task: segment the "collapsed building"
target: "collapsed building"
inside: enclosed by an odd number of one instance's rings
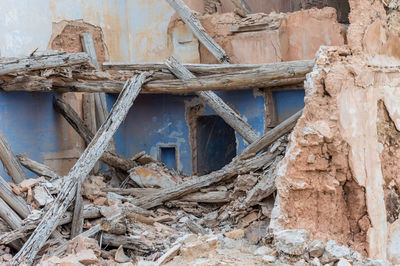
[[[201,1],[113,1],[45,1],[35,7],[4,1],[0,5],[5,14],[0,31],[0,104],[2,108],[0,158],[4,167],[0,177],[1,259],[5,264],[77,265],[129,263],[148,264],[214,264],[379,265],[395,265],[400,263],[400,199],[397,176],[399,116],[397,92],[400,54],[398,21],[399,5],[396,1],[281,1],[241,0]]]

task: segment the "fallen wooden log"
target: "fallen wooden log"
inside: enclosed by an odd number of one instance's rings
[[[52,232],[54,231],[63,215],[74,199],[76,192],[77,183],[84,180],[108,146],[109,142],[128,112],[134,101],[138,95],[142,85],[146,80],[149,74],[145,72],[128,81],[113,107],[109,116],[105,122],[101,127],[67,176],[58,196],[44,216],[41,222],[21,249],[14,257],[12,261],[12,265],[19,265],[24,263],[28,264],[32,263],[36,255],[43,246]]]
[[[0,199],[0,217],[14,230],[19,228],[22,224],[22,220],[9,206],[1,197]]]
[[[288,133],[293,129],[296,124],[302,113],[302,109],[284,121],[274,128],[269,131],[262,137],[245,148],[245,149],[240,156],[241,157],[245,157],[251,154],[256,154],[262,150],[282,136]]]
[[[14,230],[9,232],[3,233],[0,236],[0,244],[7,244],[18,239],[23,238],[28,236],[31,230],[35,229],[38,225],[40,221],[41,220],[36,220],[34,221],[24,221],[22,226]],[[85,219],[90,219],[97,218],[101,217],[100,211],[98,207],[92,206],[87,206],[84,206],[84,210],[83,213]],[[67,212],[60,221],[58,225],[62,225],[70,223],[72,220],[72,216],[73,216],[71,212]]]
[[[15,155],[12,150],[10,145],[7,140],[2,131],[0,129],[0,159],[2,162],[8,174],[14,182],[15,183],[19,183],[28,178],[27,177],[27,176],[21,165],[15,156]]]
[[[84,122],[68,103],[59,98],[54,103],[55,110],[61,114],[75,130],[82,138],[85,142],[85,143],[89,144],[95,135],[92,132],[86,125]],[[105,163],[112,167],[119,169],[126,172],[133,168],[137,165],[134,161],[128,159],[109,151],[107,151],[101,156],[100,160]]]
[[[145,253],[149,252],[153,250],[153,247],[146,242],[142,240],[140,236],[133,236],[115,235],[111,234],[103,233],[102,238],[102,243],[109,246],[114,247],[118,247],[122,245],[125,248],[134,250],[138,252]]]
[[[6,75],[14,73],[29,72],[29,71],[45,69],[59,67],[63,67],[76,65],[89,64],[89,58],[88,54],[84,53],[63,53],[61,54],[45,55],[28,57],[3,60],[0,61],[0,75]]]
[[[148,209],[162,204],[166,201],[177,198],[198,190],[202,188],[221,181],[226,180],[240,174],[251,172],[259,169],[276,157],[276,154],[265,153],[247,160],[242,160],[238,159],[233,161],[221,169],[219,170],[203,176],[194,178],[192,180],[186,181],[174,187],[163,189],[160,192],[139,198],[134,200],[135,205]]]
[[[194,202],[209,203],[225,203],[230,201],[229,196],[230,193],[225,191],[213,191],[209,192],[197,192],[189,194],[179,199],[182,201]]]
[[[230,107],[217,95],[211,91],[200,91],[195,94],[207,105],[212,109],[229,125],[250,144],[258,139],[258,133],[238,114]],[[182,66],[176,59],[172,57],[166,61],[166,65],[172,73],[182,80],[187,80],[195,77],[192,73]]]
[[[192,31],[199,40],[216,58],[219,62],[224,63],[229,63],[229,58],[228,54],[224,51],[216,41],[210,37],[196,16],[192,11],[182,0],[166,0],[172,6],[182,19],[185,23]]]
[[[20,217],[25,218],[30,214],[30,210],[27,204],[23,198],[19,196],[16,195],[12,190],[8,183],[0,176],[0,196],[15,212],[19,214]]]
[[[37,162],[31,159],[25,154],[17,154],[16,156],[19,162],[26,168],[39,176],[44,176],[50,178],[52,181],[61,177],[57,174],[56,174],[54,170],[47,166]]]
[[[136,197],[140,197],[154,193],[158,193],[160,190],[161,189],[153,188],[130,188],[126,189],[116,188],[107,188],[107,187],[102,189],[103,192],[112,192],[116,193],[120,195],[124,195],[124,196],[128,195]]]

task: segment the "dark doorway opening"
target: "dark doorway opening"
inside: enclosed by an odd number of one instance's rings
[[[234,131],[221,117],[214,115],[197,116],[197,132],[196,136],[197,148],[197,173],[201,175],[207,174],[213,171],[220,169],[231,161],[236,155],[236,140]]]

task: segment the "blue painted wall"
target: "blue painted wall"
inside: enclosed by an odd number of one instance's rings
[[[303,90],[289,90],[285,91],[277,91],[273,92],[273,96],[277,109],[278,117],[278,121],[281,122],[286,119],[299,110],[305,106],[304,101],[305,91]]]
[[[7,92],[0,92],[0,128],[8,140],[13,150],[16,154],[21,153],[26,153],[31,158],[40,162],[44,162],[43,154],[47,152],[55,152],[60,150],[60,143],[57,125],[60,118],[53,110],[53,98],[56,94],[50,93]],[[9,181],[11,181],[1,163],[0,170],[0,175]],[[35,174],[27,171],[30,177],[35,177]]]
[[[189,100],[194,96],[158,95],[139,95],[115,137],[116,144],[118,152],[128,158],[143,150],[154,157],[158,157],[158,145],[162,144],[169,145],[176,145],[179,159],[178,168],[187,174],[191,174],[192,170],[191,152],[188,137],[189,129],[185,120],[185,100]],[[0,128],[8,139],[15,153],[26,153],[31,159],[44,163],[44,153],[56,152],[60,151],[60,146],[63,141],[62,129],[59,125],[62,118],[54,111],[52,105],[55,93],[5,92],[0,92]],[[253,90],[243,90],[241,91],[222,91],[217,93],[220,97],[246,118],[249,124],[262,135],[263,130],[263,109],[264,101],[263,97],[254,95]],[[279,120],[283,120],[304,106],[304,91],[286,91],[274,92],[273,96],[276,102]],[[237,135],[237,148],[239,153],[244,149],[246,145],[241,137]],[[110,109],[118,95],[113,94],[108,97]],[[2,166],[0,166],[0,175],[10,180]],[[205,114],[215,114],[212,110],[206,107]],[[29,177],[36,176],[27,170]]]
[[[188,137],[189,129],[185,120],[185,100],[189,100],[194,96],[158,95],[139,95],[123,123],[117,133],[115,139],[118,152],[127,157],[131,157],[137,153],[144,150],[155,158],[158,156],[158,145],[163,144],[167,145],[176,144],[178,155],[178,169],[187,174],[191,174],[192,170],[191,151]],[[263,112],[264,104],[264,99],[260,94],[256,95],[252,90],[241,90],[239,91],[220,91],[216,93],[229,105],[239,112],[247,121],[261,136],[264,129],[264,116]],[[284,120],[304,106],[304,91],[295,90],[289,91],[274,92],[273,96],[276,102],[279,121]],[[237,145],[237,150],[239,154],[247,145],[242,138],[236,133]],[[110,94],[108,97],[108,104],[110,108],[113,105],[118,95]],[[216,114],[210,108],[206,107],[204,114]]]

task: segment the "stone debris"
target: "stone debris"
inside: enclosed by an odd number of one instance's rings
[[[399,219],[400,187],[398,179],[400,123],[398,108],[400,97],[396,89],[400,80],[399,29],[399,1],[377,1],[373,3],[351,0],[350,26],[338,23],[335,8],[309,9],[291,13],[250,14],[239,18],[232,13],[218,14],[216,0],[212,14],[200,18],[205,30],[200,28],[199,41],[206,30],[226,50],[225,61],[230,56],[238,74],[248,76],[255,71],[247,69],[245,64],[313,59],[318,50],[313,71],[307,74],[305,85],[305,108],[276,126],[266,125],[264,136],[253,141],[224,168],[202,176],[185,176],[142,152],[129,159],[116,154],[111,147],[102,153],[95,151],[92,156],[111,166],[107,171],[87,170],[84,176],[62,177],[47,167],[23,158],[29,165],[23,165],[40,177],[13,183],[1,182],[0,191],[0,265],[15,265],[22,261],[44,266],[73,265],[311,265],[345,266],[350,265],[395,265],[400,263],[399,251],[400,227]],[[5,91],[27,86],[26,90],[78,90],[94,92],[105,80],[113,92],[119,92],[125,80],[142,71],[95,71],[86,53],[67,54],[62,51],[54,54],[17,59],[0,59],[0,85]],[[88,144],[88,151],[101,138],[87,127],[77,114],[59,111]],[[153,64],[147,81],[179,81],[164,67]],[[188,65],[201,78],[214,73],[221,65],[200,66]],[[202,61],[215,62],[215,55],[202,51]],[[254,94],[265,93],[252,83],[242,85],[255,90]],[[20,258],[19,253],[32,247],[29,258]],[[282,71],[286,80],[295,75],[294,70]],[[37,232],[41,233],[32,243],[28,239]],[[224,88],[229,82],[218,76]],[[50,217],[60,217],[47,226]],[[295,82],[303,82],[306,71]],[[197,16],[191,26],[199,27]],[[245,119],[232,115],[246,125]],[[334,46],[320,46],[326,42]],[[280,75],[274,83],[284,79]],[[309,61],[309,72],[314,61]],[[303,2],[307,7],[313,1]],[[114,134],[111,121],[108,126]]]

